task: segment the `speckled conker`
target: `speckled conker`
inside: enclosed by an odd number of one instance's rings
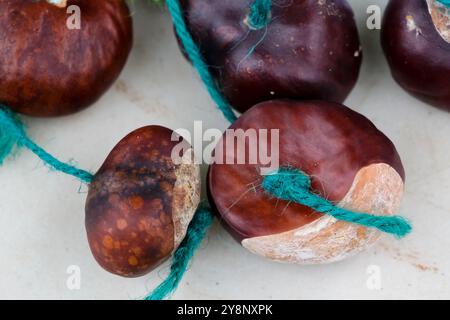
[[[200,187],[199,166],[192,161],[191,149],[185,148],[179,155],[183,161],[174,161],[171,154],[174,146],[186,141],[172,141],[172,130],[158,126],[147,126],[132,132],[119,142],[110,153],[90,184],[86,205],[86,227],[89,244],[94,257],[103,268],[112,273],[127,277],[134,277],[146,274],[171,255],[181,242],[198,205],[200,196]]]
[[[249,26],[247,18],[252,0],[184,0],[181,1],[188,27],[220,87],[224,95],[233,107],[242,112],[258,103],[276,98],[305,99],[318,99],[339,102],[343,102],[354,86],[358,77],[362,56],[358,34],[352,10],[345,0],[294,0],[279,4],[274,2],[271,13],[271,20],[267,27],[255,31]]]
[[[337,204],[351,210],[376,214],[391,214],[397,211],[403,191],[404,171],[400,158],[392,142],[365,117],[340,104],[320,101],[299,101],[279,100],[258,104],[243,114],[230,128],[236,130],[279,130],[279,166],[300,169],[312,178],[312,191]],[[302,264],[324,263],[340,260],[361,250],[378,238],[379,231],[343,221],[318,213],[306,206],[278,199],[262,190],[261,162],[238,164],[238,153],[235,149],[236,144],[229,144],[223,136],[215,151],[229,161],[210,165],[208,176],[208,191],[211,204],[225,226],[240,243],[249,250],[272,260]],[[249,159],[249,141],[245,146],[245,157]],[[251,143],[258,145],[261,138],[258,134],[258,140]]]
[[[57,116],[73,113],[92,104],[108,89],[118,76],[125,64],[132,45],[132,21],[128,7],[124,0],[59,0],[55,1],[43,0],[36,1],[22,0],[0,0],[0,103],[7,105],[14,111],[33,116]],[[75,12],[66,9],[75,4],[79,9],[79,28],[73,28],[68,22]]]
[[[382,27],[382,45],[393,76],[400,86],[412,95],[431,105],[450,111],[450,8],[434,0],[390,0],[385,12]]]

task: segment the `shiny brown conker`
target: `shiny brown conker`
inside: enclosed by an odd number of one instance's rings
[[[119,142],[110,153],[90,184],[86,205],[86,227],[90,248],[96,260],[104,269],[115,274],[127,277],[134,277],[146,274],[171,255],[181,242],[198,205],[200,196],[200,186],[199,167],[191,159],[190,148],[180,152],[181,161],[173,161],[172,151],[175,146],[186,141],[172,138],[172,130],[158,126],[147,126],[132,132]]]
[[[393,76],[399,85],[413,96],[429,104],[450,111],[450,8],[434,0],[390,0],[384,15],[382,27],[382,45]]]
[[[33,116],[56,116],[69,114],[91,105],[108,89],[118,76],[125,64],[132,45],[132,21],[128,7],[124,0],[58,0],[54,1],[44,0],[37,1],[21,0],[0,0],[0,103],[7,105],[14,111]],[[68,22],[73,13],[67,9],[74,5],[79,9],[79,28],[68,27]]]
[[[249,26],[247,17],[252,0],[231,1],[227,0],[181,0],[189,30],[200,49],[223,93],[233,107],[242,112],[263,101],[280,98],[303,99],[318,99],[339,102],[343,102],[354,86],[358,77],[362,56],[358,34],[352,10],[345,0],[292,0],[282,4],[273,4],[270,23],[264,28],[256,31]]]
[[[270,152],[278,153],[278,167],[291,167],[301,170],[311,177],[312,191],[337,204],[351,210],[376,214],[391,214],[397,210],[403,191],[404,172],[400,158],[392,142],[365,117],[340,104],[320,101],[299,101],[279,100],[258,104],[243,114],[229,129],[242,134],[234,140],[224,135],[215,150],[215,154],[220,154],[219,160],[210,166],[208,176],[208,191],[211,204],[225,226],[243,246],[253,252],[273,260],[303,264],[332,262],[342,259],[361,250],[378,238],[380,231],[341,221],[316,212],[308,207],[278,199],[264,191],[261,186],[262,181],[261,168],[267,166],[258,158],[255,163],[250,163],[250,145],[261,147],[260,140],[274,130],[279,130],[279,151],[267,147]],[[241,133],[258,131],[257,141],[248,141],[250,135]],[[245,156],[246,162],[240,165],[238,157]],[[241,155],[237,150],[241,139]],[[267,130],[263,136],[261,130]]]

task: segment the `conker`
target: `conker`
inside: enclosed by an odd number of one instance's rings
[[[390,0],[385,12],[382,27],[382,45],[393,76],[400,86],[412,95],[429,104],[450,111],[450,8],[434,0]]]
[[[118,76],[125,64],[132,45],[132,21],[128,7],[124,0],[41,0],[37,1],[21,0],[0,0],[0,102],[17,112],[33,116],[58,116],[73,113],[92,104],[108,89]],[[67,12],[67,8],[75,4],[80,10],[80,25],[78,29],[68,26],[68,21],[73,13]]]
[[[103,268],[112,273],[127,277],[134,277],[146,274],[171,255],[184,238],[188,226],[199,203],[200,195],[200,185],[199,166],[193,163],[190,148],[180,152],[181,162],[174,162],[171,157],[172,149],[180,142],[172,141],[172,130],[158,126],[147,126],[134,131],[121,140],[110,153],[90,184],[86,206],[86,227],[89,244],[94,257]]]
[[[339,205],[351,210],[376,214],[390,214],[397,211],[403,192],[404,170],[399,156],[392,142],[365,117],[340,104],[320,101],[299,101],[280,100],[264,102],[255,106],[242,115],[229,129],[242,132],[268,130],[279,130],[279,166],[300,169],[312,178],[312,191]],[[302,264],[325,263],[340,260],[362,250],[378,238],[381,231],[342,221],[316,212],[306,206],[277,199],[263,190],[261,184],[263,178],[259,170],[264,166],[261,162],[240,164],[238,158],[244,155],[237,152],[238,138],[231,145],[224,136],[214,151],[229,160],[210,165],[208,177],[208,190],[211,203],[223,223],[235,238],[248,250],[272,260]],[[248,142],[248,135],[242,134],[240,139],[244,139],[245,159],[250,159],[249,144],[260,145],[261,134],[257,135],[257,141]]]
[[[343,102],[354,86],[358,77],[362,56],[358,34],[352,11],[346,0],[294,0],[278,5],[274,3],[271,13],[271,19],[267,27],[255,31],[248,23],[247,17],[252,0],[226,1],[220,0],[181,0],[186,21],[194,40],[200,48],[213,76],[217,81],[224,95],[233,107],[242,113],[259,102],[280,98],[303,99],[320,99],[338,102]]]

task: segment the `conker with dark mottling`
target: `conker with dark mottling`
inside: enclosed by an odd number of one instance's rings
[[[358,78],[362,57],[358,34],[352,10],[346,0],[294,0],[281,3],[274,1],[271,13],[271,20],[265,29],[255,30],[249,26],[247,18],[250,6],[255,0],[181,0],[187,23],[194,40],[199,47],[211,71],[223,93],[233,107],[242,112],[263,101],[280,98],[301,99],[318,99],[339,102],[343,102],[354,86]]]
[[[392,142],[365,117],[340,104],[320,101],[303,102],[284,100],[260,103],[242,115],[230,128],[239,133],[236,139],[222,138],[215,150],[215,154],[222,154],[210,167],[208,177],[208,191],[211,204],[225,226],[238,241],[248,250],[272,260],[302,264],[327,263],[343,259],[364,249],[379,237],[379,231],[343,221],[318,213],[306,206],[278,199],[264,191],[261,186],[263,177],[260,169],[275,165],[262,162],[260,152],[264,146],[270,155],[278,155],[278,167],[291,167],[301,170],[311,177],[312,191],[342,207],[355,211],[376,214],[388,214],[397,213],[403,191],[404,171],[400,158]],[[272,148],[275,130],[279,130],[279,141],[274,143],[280,148]],[[259,154],[257,161],[252,163],[250,150]],[[239,158],[246,159],[245,164],[239,164]],[[260,142],[267,137],[268,143]],[[248,140],[253,135],[257,140]]]
[[[181,242],[198,205],[200,197],[200,187],[199,166],[192,161],[191,149],[184,140],[172,141],[172,130],[158,126],[147,126],[134,131],[121,140],[110,153],[90,184],[86,207],[86,229],[90,247],[97,262],[108,271],[121,276],[134,277],[146,274],[171,255]],[[181,158],[173,161],[172,150],[181,143],[186,147],[176,154]]]
[[[0,0],[0,102],[14,111],[32,116],[58,116],[73,113],[96,102],[118,77],[125,64],[132,45],[132,21],[128,7],[124,0],[59,0],[55,1],[43,0],[38,1],[22,0]],[[66,10],[75,4],[79,9],[79,29],[76,25],[76,11]]]
[[[385,12],[382,27],[382,45],[393,76],[400,86],[412,95],[429,104],[450,111],[450,8],[434,0],[390,0]]]

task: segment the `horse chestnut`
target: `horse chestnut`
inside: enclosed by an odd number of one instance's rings
[[[0,102],[17,112],[33,116],[57,116],[73,113],[95,102],[110,86],[118,76],[125,64],[132,45],[132,21],[126,2],[122,0],[43,0],[39,1],[19,0],[0,0]],[[75,4],[79,9],[80,28],[69,28],[68,21],[71,17],[65,9]]]
[[[382,28],[382,45],[393,76],[400,86],[414,96],[430,104],[450,111],[450,8],[434,0],[390,0],[385,12]]]
[[[140,276],[150,271],[169,256],[178,246],[184,237],[188,226],[198,205],[200,197],[200,185],[199,168],[191,159],[190,148],[180,155],[182,162],[174,162],[171,156],[173,147],[180,142],[172,141],[172,130],[159,126],[147,126],[132,132],[119,142],[109,155],[100,169],[96,174],[89,188],[86,206],[86,226],[89,244],[95,258],[102,267],[115,274],[128,277]]]
[[[224,95],[237,110],[243,112],[257,103],[278,98],[307,99],[320,99],[338,102],[344,101],[357,81],[362,58],[358,34],[352,11],[346,0],[292,0],[285,4],[273,5],[269,25],[259,30],[254,30],[248,23],[247,17],[252,0],[229,1],[217,0],[208,1],[200,0],[183,0],[181,3],[185,13],[185,18],[194,40],[200,48],[213,76],[217,81]]]
[[[216,212],[234,237],[248,250],[273,260],[303,264],[324,263],[340,260],[363,249],[378,238],[380,231],[343,221],[315,212],[309,207],[277,199],[263,190],[261,186],[262,178],[260,171],[263,165],[260,159],[254,163],[244,163],[238,159],[250,159],[250,146],[260,145],[262,137],[267,138],[267,130],[279,129],[279,143],[278,152],[272,149],[271,153],[278,154],[279,166],[300,169],[311,177],[313,191],[347,209],[376,214],[390,214],[397,211],[403,192],[404,171],[398,154],[392,142],[365,117],[339,104],[320,101],[297,102],[286,100],[266,102],[256,105],[241,116],[229,129],[239,133],[234,140],[224,136],[214,152],[221,155],[218,159],[227,159],[210,165],[208,180],[208,189],[210,200]],[[249,141],[249,129],[260,133],[255,141]],[[241,154],[237,147],[241,138]],[[230,134],[229,130],[224,135]]]

